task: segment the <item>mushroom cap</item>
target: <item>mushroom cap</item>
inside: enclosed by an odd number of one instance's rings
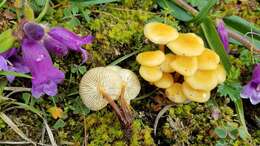
[[[217,81],[216,74],[215,70],[198,70],[194,75],[190,76],[186,76],[185,79],[185,80],[192,88],[200,90],[204,90],[209,91],[215,88],[216,87],[218,82]]]
[[[104,67],[97,67],[91,69],[87,72],[86,73],[81,80],[79,87],[79,92],[80,96],[82,99],[84,104],[90,109],[96,111],[101,109],[105,107],[108,103],[108,102],[103,96],[100,89],[102,88],[103,91],[114,100],[118,98],[121,92],[122,85],[122,81],[120,76],[114,71],[109,69],[105,69]]]
[[[144,27],[144,33],[145,37],[149,39],[151,41],[156,44],[161,44],[163,45],[168,43],[169,41],[174,40],[178,37],[178,33],[176,29],[166,24],[161,23],[157,22],[153,22],[146,24]]]
[[[122,68],[120,66],[114,65],[109,65],[104,68],[109,69],[110,69],[116,72],[119,72]]]
[[[187,99],[182,90],[182,85],[179,83],[174,83],[174,84],[165,90],[165,93],[169,100],[170,100],[176,103],[183,103],[187,102]]]
[[[174,80],[171,74],[169,73],[163,73],[163,75],[161,79],[155,82],[154,83],[155,86],[159,88],[165,88],[163,89],[168,88],[174,83]]]
[[[219,56],[214,51],[209,49],[205,49],[202,53],[202,54],[197,57],[198,59],[198,69],[203,70],[212,70],[216,69],[218,64],[219,64],[220,60]]]
[[[169,42],[167,45],[168,48],[173,52],[178,55],[187,56],[197,56],[201,54],[204,50],[204,43],[202,39],[200,37],[193,33],[187,33],[183,34],[179,34],[179,36],[178,38],[174,40]]]
[[[208,101],[210,97],[210,91],[198,90],[192,88],[188,83],[184,82],[182,85],[182,90],[184,94],[189,100],[201,103]]]
[[[190,57],[184,56],[180,56],[176,55],[174,60],[170,63],[170,66],[177,72],[184,76],[190,76],[194,74],[197,70],[198,66],[197,57]]]
[[[215,71],[216,71],[216,73],[217,79],[219,84],[223,83],[226,79],[226,72],[223,66],[224,65],[219,64],[218,65]]]
[[[163,72],[170,73],[174,72],[174,70],[170,65],[171,62],[175,59],[175,55],[171,53],[165,55],[165,59],[161,65],[160,66],[160,67]]]
[[[143,52],[137,55],[136,59],[139,64],[152,67],[153,66],[157,66],[161,64],[165,59],[165,55],[162,51],[158,50],[154,51],[149,51]]]
[[[143,79],[149,82],[153,82],[157,81],[161,79],[163,74],[162,71],[161,71],[159,66],[151,67],[145,66],[141,66],[139,70],[139,74],[141,75]]]

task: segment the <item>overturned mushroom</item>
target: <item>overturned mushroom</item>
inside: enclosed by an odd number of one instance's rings
[[[174,40],[169,42],[167,45],[168,48],[173,52],[178,55],[187,56],[197,56],[201,54],[204,50],[204,45],[203,41],[200,37],[193,33],[187,33],[185,34],[180,34],[178,38]]]
[[[100,67],[94,68],[88,71],[83,77],[80,83],[79,93],[85,105],[92,110],[96,111],[101,109],[105,107],[109,103],[112,107],[119,118],[126,131],[126,135],[130,136],[132,119],[132,115],[131,111],[129,107],[129,101],[134,98],[139,94],[140,88],[140,84],[135,74],[128,70],[115,66],[111,67]],[[118,98],[122,107],[118,106],[114,100],[117,100]]]
[[[184,82],[182,85],[182,90],[184,94],[189,100],[201,103],[208,101],[210,97],[210,91],[198,90],[192,88],[188,83]]]
[[[149,51],[143,52],[137,55],[136,59],[138,63],[145,66],[149,66],[151,67],[160,65],[165,60],[165,56],[163,52],[159,50],[155,51]]]

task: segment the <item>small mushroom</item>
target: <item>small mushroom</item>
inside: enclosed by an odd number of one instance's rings
[[[197,58],[195,57],[180,56],[176,55],[174,60],[170,63],[170,66],[177,72],[184,76],[190,76],[194,74],[197,70],[198,66]]]
[[[99,110],[103,108],[108,104],[108,100],[107,100],[103,97],[104,91],[110,98],[111,96],[112,100],[118,99],[119,96],[121,92],[122,84],[122,80],[121,78],[115,71],[111,70],[107,70],[103,67],[99,67],[91,69],[83,76],[83,77],[80,83],[79,90],[80,97],[82,98],[84,104],[90,109],[95,111]]]
[[[161,79],[153,83],[156,87],[161,88],[165,88],[163,89],[168,88],[174,83],[174,81],[172,75],[169,73],[163,73],[163,75]]]
[[[165,93],[169,100],[170,100],[176,103],[183,103],[187,102],[187,99],[182,90],[182,85],[179,83],[174,83],[174,84],[165,90]]]
[[[223,83],[226,79],[226,72],[223,66],[224,65],[219,64],[218,65],[215,71],[216,71],[216,73],[217,79],[219,84]]]
[[[192,88],[200,90],[204,90],[209,91],[213,89],[217,86],[218,81],[216,77],[216,73],[215,70],[198,70],[194,75],[190,76],[187,76],[186,75],[185,80]]]
[[[144,34],[146,38],[147,38],[154,43],[157,44],[165,45],[166,44],[170,41],[174,40],[178,37],[178,33],[176,29],[166,24],[161,23],[157,22],[153,22],[146,24],[144,27]]]
[[[201,54],[204,50],[204,43],[202,39],[200,37],[193,33],[188,33],[184,34],[179,34],[179,36],[178,38],[174,40],[169,42],[167,45],[168,48],[173,52],[178,55],[187,56],[197,56]]]
[[[220,59],[218,55],[219,54],[217,54],[213,51],[209,49],[205,49],[202,53],[202,54],[197,57],[198,59],[198,69],[203,70],[212,70],[216,69],[220,61]]]
[[[136,59],[138,63],[145,66],[149,66],[151,67],[160,65],[165,59],[165,55],[162,51],[158,50],[154,51],[149,51],[143,52],[137,55]]]
[[[174,72],[174,70],[171,66],[170,63],[175,59],[175,55],[174,55],[171,53],[165,55],[165,59],[161,65],[160,66],[160,67],[163,72],[170,73]]]
[[[161,71],[159,66],[151,67],[145,66],[141,66],[139,70],[139,74],[141,75],[143,79],[149,82],[155,82],[161,79],[163,74],[162,71]]]
[[[182,90],[184,94],[189,100],[201,103],[208,101],[210,97],[210,91],[198,90],[192,88],[188,83],[184,82],[182,85]]]

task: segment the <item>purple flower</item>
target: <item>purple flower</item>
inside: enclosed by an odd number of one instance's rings
[[[12,71],[22,73],[28,73],[29,71],[28,69],[24,64],[20,57],[16,55],[17,51],[17,49],[13,48],[5,52],[0,54],[0,70],[8,71]],[[10,83],[14,81],[13,80],[16,78],[13,76],[9,76],[8,74],[7,78]]]
[[[225,27],[225,25],[223,21],[224,20],[219,20],[217,23],[217,30],[222,42],[227,53],[229,53],[230,49],[229,48],[229,42],[228,33]]]
[[[48,50],[49,52],[57,55],[61,57],[62,56],[64,56],[68,54],[68,47],[67,47],[62,43],[52,38],[53,37],[46,36],[46,38],[44,40],[44,45]]]
[[[49,54],[43,44],[38,41],[31,40],[25,38],[22,42],[22,52],[25,63],[29,68],[32,75],[32,95],[37,98],[38,98],[44,94],[46,94],[50,96],[53,96],[57,94],[57,84],[61,83],[63,81],[64,77],[64,73],[59,70],[55,67],[54,68],[53,63]]]
[[[243,87],[243,91],[241,93],[241,97],[244,98],[249,98],[252,104],[255,105],[259,103],[260,103],[260,63],[256,65],[253,71],[252,77],[251,81],[250,81]]]
[[[43,27],[37,24],[28,22],[23,25],[23,30],[27,38],[34,40],[41,40],[43,37],[45,33],[44,34],[44,30]]]
[[[66,51],[66,49],[64,49],[64,46],[73,51],[79,52],[82,53],[83,62],[86,62],[87,58],[87,51],[80,46],[91,43],[93,39],[93,36],[87,36],[81,37],[70,31],[64,28],[58,27],[54,27],[56,28],[52,28],[48,33],[49,37],[57,41],[52,41],[52,46],[57,46],[52,48],[48,47],[51,46],[50,43],[45,47],[49,50],[53,48],[55,53],[57,49],[58,50]],[[61,53],[58,51],[59,53],[56,54],[64,54],[66,53]],[[59,45],[61,44],[65,45],[63,46]],[[50,42],[51,42],[51,40],[47,40]],[[47,39],[51,39],[49,38],[47,37]],[[45,43],[46,45],[46,41],[47,41],[46,39]]]

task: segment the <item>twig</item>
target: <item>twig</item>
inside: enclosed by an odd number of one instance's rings
[[[0,144],[13,145],[23,145],[32,144],[30,142],[22,141],[17,142],[9,141],[0,141]],[[37,145],[46,146],[51,146],[51,145],[40,143],[36,143]]]

